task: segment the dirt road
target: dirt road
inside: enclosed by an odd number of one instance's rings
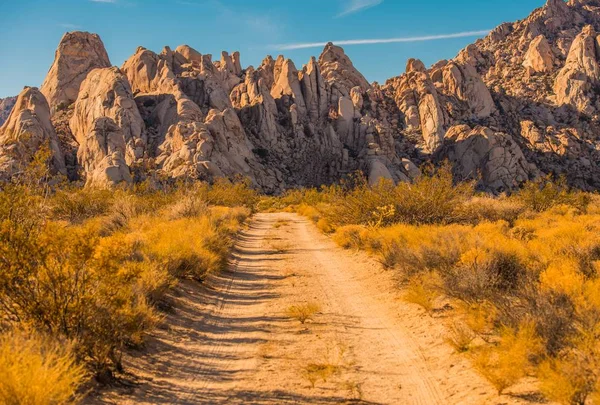
[[[231,268],[202,286],[192,283],[182,283],[175,292],[176,310],[165,318],[165,327],[156,331],[150,339],[147,352],[127,358],[126,365],[138,379],[136,386],[126,389],[117,386],[100,397],[88,399],[89,404],[373,404],[519,404],[514,398],[498,397],[491,386],[473,370],[465,357],[454,353],[444,340],[445,331],[441,321],[425,314],[421,309],[400,299],[391,271],[384,271],[379,264],[364,254],[343,251],[305,219],[293,214],[257,214],[240,238]],[[305,304],[319,306],[318,312],[304,324],[288,315],[288,308]]]

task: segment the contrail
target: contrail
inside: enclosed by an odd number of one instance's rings
[[[405,37],[381,39],[362,39],[350,40],[330,41],[337,45],[360,45],[375,44],[398,43],[418,42],[468,37],[486,35],[492,30],[481,30],[479,31],[472,31],[449,34],[434,35],[413,37]],[[321,47],[325,46],[328,42],[315,42],[313,43],[302,43],[282,44],[274,45],[274,48],[278,50],[290,50],[312,48]]]

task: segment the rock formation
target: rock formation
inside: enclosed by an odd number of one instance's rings
[[[79,91],[79,87],[89,72],[96,68],[103,68],[111,66],[109,59],[99,35],[82,32],[71,32],[64,35],[55,54],[55,59],[40,90],[45,96],[53,113],[59,108],[63,108],[75,102]]]
[[[530,166],[524,156],[522,151],[510,135],[493,131],[485,127],[477,127],[472,129],[466,125],[458,125],[450,128],[446,133],[444,149],[441,153],[441,157],[449,160],[453,164],[455,177],[459,180],[479,179],[485,188],[495,193],[509,191],[517,187],[522,183],[532,178],[537,174],[535,168]]]
[[[596,111],[595,100],[595,89],[600,83],[600,38],[596,33],[593,27],[588,25],[582,31],[574,40],[569,51],[565,65],[560,71],[556,79],[554,88],[556,95],[556,101],[558,105],[566,104],[570,105],[580,112],[590,115]]]
[[[524,58],[523,66],[528,70],[528,74],[539,73],[546,73],[552,71],[555,59],[553,53],[547,40],[543,35],[538,35],[530,44]]]
[[[189,178],[209,181],[217,177],[247,176],[259,189],[274,194],[291,187],[331,184],[358,170],[373,184],[383,178],[408,182],[420,175],[419,164],[449,160],[458,180],[477,178],[479,189],[494,193],[513,190],[526,181],[545,174],[565,175],[570,184],[587,190],[600,190],[600,101],[597,96],[600,80],[600,2],[589,0],[550,0],[522,21],[502,24],[483,38],[466,47],[453,60],[443,60],[428,68],[419,60],[409,59],[405,72],[381,84],[368,82],[341,48],[329,42],[320,55],[301,66],[282,56],[267,56],[259,66],[243,66],[238,52],[222,52],[217,60],[186,45],[156,53],[141,47],[119,68],[111,68],[100,38],[88,33],[70,33],[63,38],[43,88],[53,112],[52,122],[59,136],[59,151],[64,153],[71,179],[77,177],[77,169],[88,184],[103,186],[141,180],[155,172],[166,178]],[[37,123],[44,139],[55,139],[45,119]],[[13,156],[4,148],[1,156]]]
[[[92,70],[81,85],[80,92],[74,107],[74,112],[70,122],[70,127],[75,138],[79,144],[78,157],[88,177],[88,181],[97,184],[105,180],[109,184],[132,180],[129,176],[123,174],[128,171],[127,166],[141,159],[144,155],[146,144],[143,122],[125,75],[117,68],[105,68]]]
[[[0,175],[4,178],[10,177],[23,171],[26,165],[32,161],[36,153],[43,147],[48,148],[51,156],[50,168],[55,172],[66,175],[66,170],[63,155],[59,147],[56,133],[51,123],[48,103],[42,93],[36,88],[26,87],[19,95],[8,119],[0,129]]]

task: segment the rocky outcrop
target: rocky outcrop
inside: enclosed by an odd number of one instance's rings
[[[596,111],[594,89],[600,82],[600,39],[593,27],[588,25],[583,30],[575,39],[570,49],[565,65],[560,71],[556,79],[554,87],[556,95],[556,101],[558,105],[566,104],[574,107],[580,112],[590,115]]]
[[[0,125],[1,127],[8,118],[16,102],[17,98],[18,97],[8,97],[6,98],[0,99]]]
[[[147,141],[144,129],[144,124],[132,94],[127,78],[119,68],[94,69],[81,85],[80,94],[74,106],[74,112],[70,122],[70,128],[79,145],[78,158],[84,170],[87,184],[100,185],[112,185],[123,181],[131,182],[128,166],[144,157]]]
[[[128,183],[132,183],[132,177],[128,166],[125,159],[125,154],[126,146],[122,128],[118,126],[112,118],[105,117],[101,117],[94,120],[89,128],[86,136],[80,142],[80,147],[78,151],[78,158],[86,174],[86,186],[102,187],[111,187],[123,182]]]
[[[77,141],[82,144],[96,126],[95,121],[100,118],[109,118],[119,127],[125,144],[124,156],[129,165],[143,157],[147,141],[144,131],[144,124],[132,94],[130,86],[124,74],[118,68],[97,69],[93,70],[82,84],[79,96],[74,106],[74,114],[70,121],[70,128]]]
[[[493,99],[488,89],[473,66],[466,64],[461,64],[450,61],[443,69],[443,85],[446,93],[454,96],[459,100],[467,104],[470,114],[476,118],[480,119],[489,117],[495,108]]]
[[[53,113],[59,108],[63,108],[73,103],[77,98],[80,86],[87,76],[93,69],[111,67],[110,61],[99,35],[82,32],[72,32],[64,35],[55,54],[55,59],[41,87],[41,91],[45,96]]]
[[[303,95],[309,117],[315,120],[323,119],[327,117],[328,111],[327,88],[316,59],[312,57],[307,65],[304,66],[299,76],[301,87],[301,91]],[[360,92],[356,91],[356,97],[360,97]]]
[[[368,82],[341,48],[329,42],[318,59],[312,57],[302,68],[283,56],[265,58],[259,67],[243,67],[239,53],[222,52],[217,59],[184,45],[156,53],[140,47],[121,69],[90,69],[81,62],[81,93],[70,88],[59,72],[80,72],[58,57],[47,79],[79,97],[73,107],[56,113],[52,117],[71,170],[81,167],[88,183],[103,185],[134,181],[158,172],[161,178],[185,178],[209,180],[222,176],[245,176],[264,192],[277,193],[291,187],[308,187],[337,182],[356,171],[361,171],[373,185],[381,179],[409,181],[420,176],[419,164],[451,161],[457,180],[477,178],[480,189],[492,192],[511,191],[525,181],[543,174],[565,175],[571,185],[588,190],[600,190],[600,104],[597,93],[600,83],[600,47],[596,33],[600,28],[600,3],[595,0],[550,0],[524,20],[500,25],[485,37],[466,47],[454,59],[441,61],[428,67],[417,59],[409,59],[404,73],[381,84]],[[80,161],[74,163],[75,149]],[[100,55],[88,59],[103,60]],[[89,34],[72,34],[82,38]]]
[[[522,151],[511,136],[503,133],[495,132],[485,127],[477,127],[473,129],[466,125],[452,126],[446,134],[444,146],[440,153],[441,158],[447,159],[453,164],[455,177],[459,180],[480,179],[480,187],[490,192],[498,193],[512,190],[520,184],[534,177],[536,173],[535,168],[528,163]]]
[[[552,71],[555,59],[551,48],[547,40],[543,35],[538,35],[530,44],[524,58],[523,65],[527,70],[528,74],[539,73],[546,73]]]
[[[31,162],[38,151],[43,148],[48,148],[51,155],[50,167],[54,173],[66,174],[65,161],[58,144],[58,139],[50,119],[50,113],[48,104],[42,93],[36,88],[26,87],[19,95],[7,120],[0,129],[0,174],[5,178],[18,174]]]
[[[423,143],[422,147],[425,152],[434,153],[442,143],[444,135],[444,126],[445,120],[441,102],[436,88],[427,71],[423,69],[423,63],[415,60],[409,60],[405,74],[388,82],[387,88],[404,118],[404,124],[408,131],[420,133]]]
[[[342,48],[336,46],[332,43],[328,43],[321,54],[318,61],[321,73],[326,82],[329,84],[332,90],[332,97],[336,98],[340,96],[348,96],[351,89],[358,86],[364,92],[370,88],[370,84],[365,78],[355,67]]]
[[[176,77],[172,70],[172,65],[155,53],[139,46],[134,55],[125,62],[121,69],[126,76],[130,85],[134,92],[147,94],[152,93],[157,93],[162,94],[175,92],[177,88]]]

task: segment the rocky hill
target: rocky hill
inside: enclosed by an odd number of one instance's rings
[[[0,130],[0,153],[13,163],[2,166],[6,176],[15,173],[15,162],[30,159],[30,153],[13,153],[17,149],[30,150],[44,141],[52,144],[54,170],[99,186],[142,180],[149,176],[203,179],[246,176],[265,192],[276,193],[290,187],[329,184],[359,169],[374,183],[382,177],[405,182],[419,175],[420,164],[450,160],[457,180],[477,178],[481,189],[495,193],[514,189],[524,182],[546,174],[565,175],[572,185],[588,190],[600,188],[600,97],[600,0],[551,0],[524,20],[499,26],[485,38],[465,48],[454,60],[441,61],[429,68],[416,59],[408,61],[406,72],[381,84],[368,82],[339,47],[328,43],[318,59],[313,57],[299,69],[289,58],[267,56],[259,67],[243,67],[239,53],[222,52],[219,61],[186,45],[156,53],[141,47],[119,68],[113,67],[98,35],[80,32],[65,34],[41,91],[26,88],[20,97],[31,101],[18,103],[6,124]],[[36,133],[34,144],[26,133]],[[53,123],[49,129],[46,114]]]

